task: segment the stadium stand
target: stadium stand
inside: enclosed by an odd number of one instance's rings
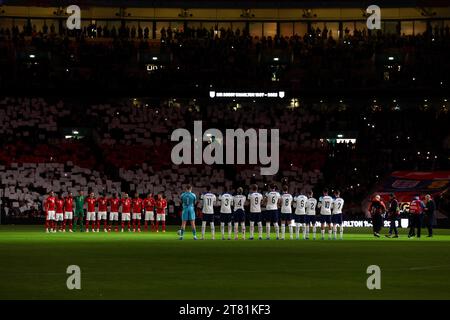
[[[149,192],[164,192],[170,203],[170,214],[174,215],[183,183],[193,183],[195,192],[202,192],[207,185],[212,185],[215,192],[220,192],[224,186],[229,188],[256,183],[262,186],[274,180],[280,183],[286,179],[293,193],[311,189],[318,190],[325,185],[340,188],[348,200],[347,215],[362,216],[361,202],[372,186],[382,179],[384,175],[394,169],[425,170],[441,169],[449,155],[447,125],[449,116],[446,101],[440,99],[432,101],[367,101],[363,112],[355,113],[354,108],[361,108],[361,101],[292,101],[257,103],[252,101],[238,102],[212,102],[208,100],[174,99],[156,101],[152,99],[137,98],[109,101],[99,104],[81,104],[85,111],[80,115],[80,102],[75,100],[50,102],[42,98],[19,98],[5,97],[0,102],[2,145],[0,153],[2,206],[12,212],[29,214],[39,209],[44,194],[52,188],[56,193],[91,189],[95,192],[136,191],[143,195]],[[169,154],[174,143],[169,140],[172,128],[191,128],[194,120],[203,120],[203,128],[251,128],[255,122],[261,127],[280,128],[280,148],[281,160],[278,176],[269,178],[260,175],[258,166],[173,166]],[[342,136],[351,140],[337,141]],[[81,124],[86,135],[76,125]]]

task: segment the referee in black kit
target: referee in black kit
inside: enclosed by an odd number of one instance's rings
[[[386,207],[384,203],[381,199],[380,195],[376,195],[370,204],[368,211],[371,217],[372,222],[373,226],[373,232],[374,236],[379,238],[383,223],[383,215],[384,215],[386,211]]]
[[[386,236],[386,237],[391,238],[391,237],[398,238],[398,232],[396,224],[397,220],[398,222],[399,212],[399,204],[397,199],[396,198],[394,193],[390,193],[390,199],[389,206],[387,212],[387,217],[390,222],[390,227],[389,232]],[[394,231],[394,237],[392,234]]]
[[[425,197],[425,206],[424,210],[426,218],[426,222],[428,230],[428,237],[432,237],[433,235],[434,211],[435,213],[436,205],[434,201],[428,193]]]

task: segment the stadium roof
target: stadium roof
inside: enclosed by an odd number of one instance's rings
[[[213,7],[230,8],[313,8],[327,7],[330,8],[355,7],[359,8],[368,6],[375,3],[372,1],[342,0],[319,1],[301,0],[244,0],[242,1],[230,0],[132,0],[79,0],[75,3],[80,6],[99,6],[122,7],[156,7],[167,8],[171,7],[182,8],[209,8]],[[377,0],[376,4],[382,7],[450,7],[450,2],[446,0]],[[37,0],[33,1],[27,0],[0,0],[0,4],[8,5],[53,7],[66,6],[74,4],[74,0]]]

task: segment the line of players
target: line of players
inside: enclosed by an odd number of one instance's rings
[[[238,188],[234,196],[227,192],[222,194],[217,198],[211,191],[211,187],[207,188],[207,192],[201,196],[203,216],[201,234],[201,239],[205,239],[205,233],[208,221],[210,223],[211,237],[215,239],[214,212],[214,206],[220,202],[221,239],[225,240],[225,225],[228,226],[228,239],[231,240],[232,230],[232,220],[234,224],[234,237],[236,241],[239,237],[239,224],[241,225],[242,239],[246,238],[245,213],[244,205],[249,205],[250,235],[249,239],[253,240],[255,236],[255,223],[258,228],[258,239],[263,239],[263,221],[266,226],[266,239],[270,239],[271,224],[275,227],[276,239],[285,239],[286,223],[289,228],[290,239],[294,239],[294,225],[295,227],[295,239],[300,239],[300,232],[302,228],[303,239],[309,239],[311,225],[312,227],[312,238],[316,240],[316,216],[321,224],[321,239],[325,239],[325,231],[328,227],[328,239],[337,238],[337,230],[338,226],[341,240],[343,237],[342,212],[344,202],[338,190],[334,191],[334,198],[329,195],[326,188],[318,201],[313,196],[313,192],[309,191],[306,195],[300,194],[294,198],[288,191],[288,186],[283,186],[280,195],[275,184],[271,184],[270,189],[264,196],[258,192],[258,185],[252,185],[247,199],[243,194],[243,188]],[[281,221],[281,237],[279,223]],[[292,219],[296,223],[292,226]],[[316,215],[319,210],[320,217]]]
[[[103,221],[103,230],[110,233],[114,228],[117,233],[119,230],[119,212],[121,216],[121,232],[124,232],[126,226],[128,227],[128,231],[141,232],[141,226],[142,214],[144,214],[144,230],[148,232],[148,224],[150,223],[152,231],[159,232],[159,221],[162,225],[162,232],[166,232],[166,216],[167,202],[162,193],[159,193],[156,198],[151,193],[142,200],[136,192],[133,199],[129,198],[128,193],[124,193],[121,199],[116,192],[110,199],[106,194],[102,194],[98,197],[92,192],[86,198],[81,190],[78,196],[74,197],[70,191],[65,198],[60,193],[57,197],[52,190],[44,202],[44,210],[46,214],[45,228],[47,233],[52,232],[66,232],[67,226],[70,233],[76,231],[78,221],[80,225],[80,231],[83,231],[83,223],[85,223],[85,231],[89,233],[89,226],[91,225],[91,232],[99,232]],[[86,219],[84,221],[84,210],[85,206],[87,209]],[[156,210],[156,220],[155,217],[155,208]]]

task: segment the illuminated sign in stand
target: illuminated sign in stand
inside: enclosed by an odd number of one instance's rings
[[[212,98],[285,98],[285,91],[269,92],[227,92],[209,91],[209,97]]]

